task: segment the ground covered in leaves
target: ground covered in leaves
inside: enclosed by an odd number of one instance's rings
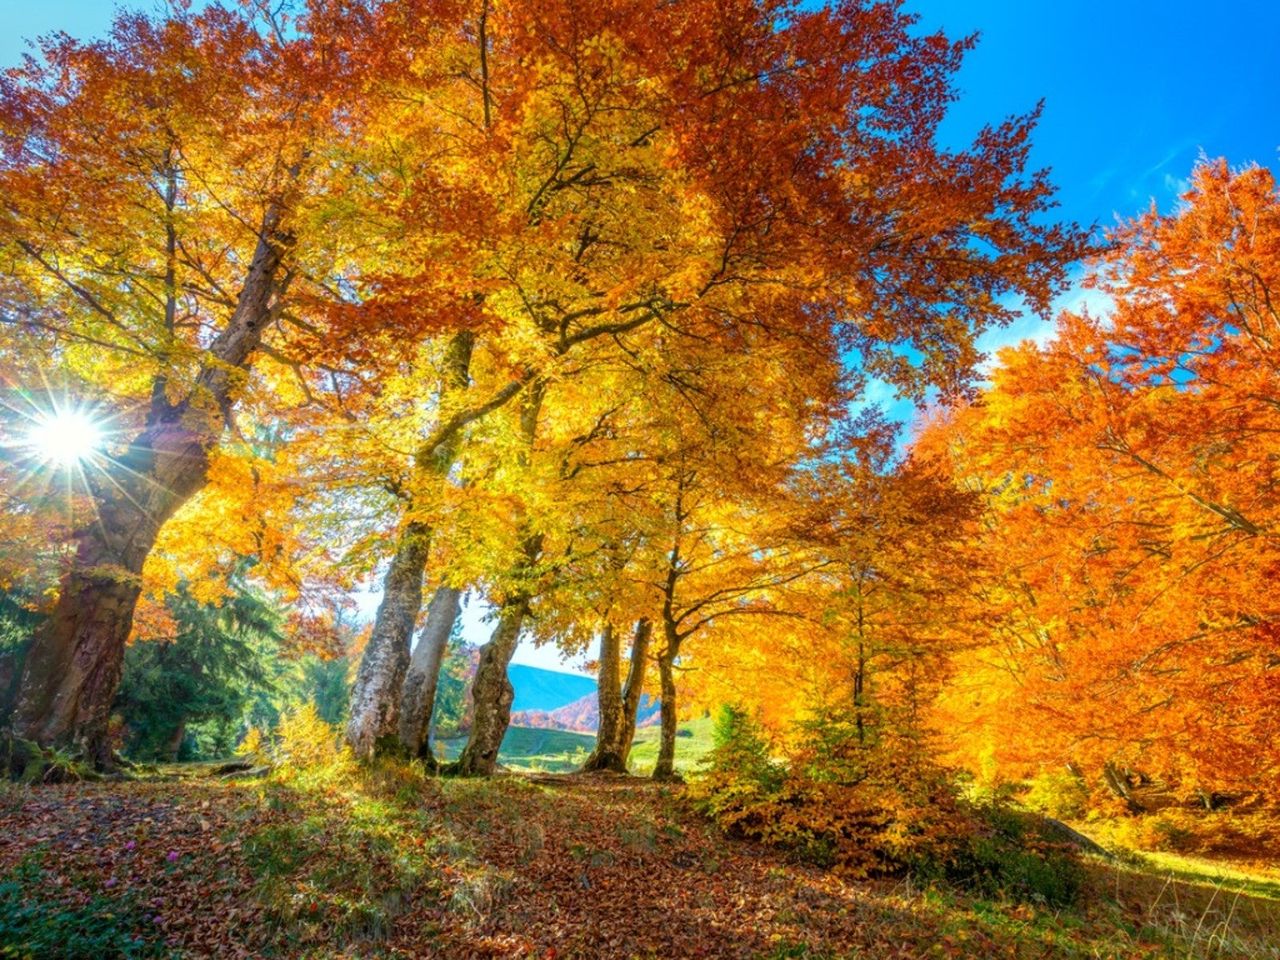
[[[569,776],[502,777],[492,781],[436,780],[399,765],[372,769],[321,770],[256,781],[193,780],[10,787],[0,802],[0,957],[561,957],[619,958],[1210,957],[1280,957],[1280,884],[1174,879],[1133,865],[1093,864],[1085,903],[1072,911],[973,899],[956,890],[917,888],[907,881],[848,882],[768,848],[727,839],[689,810],[679,789],[626,778]]]

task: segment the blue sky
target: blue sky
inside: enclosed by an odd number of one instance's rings
[[[961,146],[985,123],[1030,110],[1041,97],[1047,102],[1034,142],[1032,164],[1052,167],[1064,217],[1105,227],[1137,214],[1153,202],[1168,211],[1199,154],[1225,157],[1236,166],[1255,161],[1276,169],[1280,139],[1280,0],[1239,0],[1213,8],[1204,2],[1125,0],[907,0],[907,9],[920,13],[924,29],[944,28],[953,37],[977,31],[982,37],[957,79],[961,95],[941,131],[945,143]],[[0,67],[18,62],[26,38],[61,29],[79,37],[93,37],[108,28],[113,5],[107,0],[0,0]],[[988,350],[1029,336],[1044,337],[1049,329],[1030,316],[982,340]],[[521,648],[518,660],[544,666],[557,666],[554,653]],[[476,604],[465,617],[468,637],[484,637]],[[893,413],[906,417],[910,412],[883,395]],[[1063,297],[1062,305],[1074,305],[1082,295],[1076,290]],[[129,5],[156,6],[156,0]]]

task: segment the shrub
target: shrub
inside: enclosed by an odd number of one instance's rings
[[[268,758],[268,751],[261,730],[255,726],[250,726],[241,741],[234,750],[235,755],[256,763],[261,762]]]
[[[1155,839],[1153,846],[1158,850],[1173,852],[1183,852],[1193,849],[1196,844],[1195,825],[1187,823],[1185,818],[1173,813],[1163,813],[1152,820],[1151,829]]]
[[[854,716],[833,713],[807,725],[800,748],[792,760],[786,786],[789,802],[786,820],[807,853],[818,851],[839,871],[852,876],[901,875],[918,862],[946,860],[969,825],[954,784],[943,769],[932,762],[922,744],[910,737],[863,729]]]
[[[691,795],[703,811],[730,833],[787,847],[803,859],[853,877],[911,874],[924,881],[945,881],[994,895],[1058,905],[1073,901],[1081,884],[1080,867],[1072,852],[1042,835],[1035,816],[1015,813],[1001,803],[978,805],[961,800],[953,777],[930,759],[926,746],[914,737],[869,731],[847,716],[832,713],[806,726],[800,746],[785,766],[771,759],[761,728],[742,712],[731,708],[718,719],[708,773],[691,788]]]
[[[1124,848],[1143,851],[1190,852],[1204,844],[1206,836],[1221,830],[1222,819],[1172,808],[1153,815],[1120,817],[1108,825],[1109,838],[1112,843]]]
[[[906,741],[887,742],[869,739],[854,721],[834,713],[806,726],[802,743],[787,767],[772,761],[760,728],[740,711],[730,709],[717,720],[714,748],[708,758],[709,772],[693,789],[699,806],[725,829],[736,834],[789,847],[803,858],[854,876],[900,873],[927,848],[949,846],[962,817],[956,793],[941,770],[923,761],[923,754]]]
[[[1002,805],[993,804],[973,808],[972,830],[945,863],[916,864],[917,876],[941,879],[991,897],[1000,897],[1052,906],[1068,906],[1076,901],[1084,880],[1083,868],[1072,847],[1053,840],[1041,827],[1044,822],[1033,814],[1020,813]]]
[[[774,806],[784,777],[784,768],[773,761],[761,727],[749,714],[735,706],[723,706],[713,726],[713,748],[701,762],[708,768],[706,775],[698,780],[691,789],[691,795],[700,808],[724,829],[746,836],[756,836],[775,816]]]
[[[277,739],[273,752],[273,759],[283,768],[304,769],[329,765],[341,759],[346,752],[341,746],[339,732],[319,716],[314,704],[307,703],[282,714],[277,732]]]

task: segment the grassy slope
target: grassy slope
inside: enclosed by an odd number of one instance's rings
[[[500,753],[500,763],[512,770],[534,772],[567,773],[578,769],[594,747],[595,737],[589,734],[537,728],[510,727],[504,739]],[[711,747],[712,719],[706,716],[681,724],[680,731],[689,735],[678,736],[676,744],[676,768],[686,774],[697,771],[698,762]],[[651,773],[657,757],[659,733],[658,727],[647,727],[639,731],[635,739],[631,760],[632,772],[639,776]],[[463,738],[437,741],[437,746],[447,759],[455,759],[466,742]]]
[[[699,762],[712,748],[713,718],[701,717],[680,724],[676,745],[675,764],[677,771],[685,774],[696,773],[699,768]],[[656,725],[639,730],[634,740],[630,763],[633,772],[642,775],[651,773],[657,758],[661,730]]]
[[[500,762],[509,769],[536,772],[569,772],[580,767],[594,746],[595,740],[593,735],[539,728],[510,727],[505,735],[499,755]],[[446,759],[456,759],[466,742],[465,738],[437,740],[436,746]]]
[[[383,956],[648,958],[696,956],[748,960],[958,957],[1053,958],[1280,958],[1280,895],[1257,885],[1247,894],[1204,874],[1171,880],[1156,870],[1094,864],[1088,900],[1079,910],[1063,911],[975,899],[949,888],[921,891],[894,881],[849,883],[765,848],[725,839],[684,806],[680,790],[640,781],[582,777],[472,781],[432,780],[405,767],[384,764],[368,771],[338,762],[331,767],[262,781],[94,784],[15,789],[0,793],[0,956],[60,957],[150,956],[375,957]]]

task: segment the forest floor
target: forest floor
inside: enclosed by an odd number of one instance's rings
[[[766,847],[727,839],[687,807],[680,788],[631,778],[602,776],[506,775],[487,781],[434,779],[390,763],[367,770],[349,766],[255,780],[198,779],[8,787],[0,793],[0,958],[220,957],[875,958],[1239,957],[1280,959],[1280,874],[1261,867],[1213,875],[1216,868],[1183,861],[1176,876],[1149,864],[1092,862],[1083,906],[1066,911],[977,899],[952,889],[920,889],[905,881],[846,881]]]

